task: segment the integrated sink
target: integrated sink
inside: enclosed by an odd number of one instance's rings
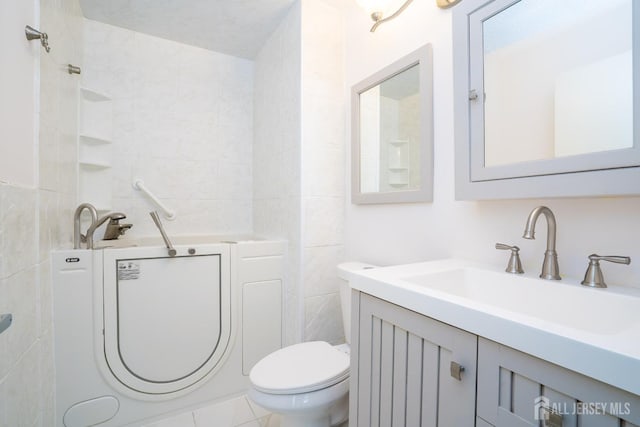
[[[628,372],[640,372],[640,289],[614,286],[604,289],[595,289],[580,285],[580,279],[564,277],[561,281],[545,280],[527,275],[509,274],[500,269],[473,262],[456,259],[443,260],[362,270],[353,273],[347,278],[352,288],[453,326],[636,394],[640,394],[640,381]]]
[[[589,289],[574,283],[553,282],[506,273],[475,268],[454,268],[444,271],[400,278],[400,280],[460,299],[460,303],[469,302],[485,305],[489,308],[511,312],[517,315],[529,316],[547,322],[596,334],[615,334],[640,322],[640,297],[618,294],[615,290]]]

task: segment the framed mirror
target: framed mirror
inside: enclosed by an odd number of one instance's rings
[[[432,98],[432,55],[430,45],[426,45],[388,66],[352,87],[352,202],[358,204],[428,202],[432,200],[433,186],[433,121]]]
[[[631,0],[467,0],[454,10],[454,59],[456,142],[456,198],[472,199],[585,196],[640,194],[640,55],[637,50],[640,43],[640,5]]]

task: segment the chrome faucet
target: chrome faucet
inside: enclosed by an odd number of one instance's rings
[[[561,280],[557,258],[556,245],[556,221],[553,213],[547,206],[539,206],[532,210],[528,217],[523,236],[526,239],[535,239],[535,228],[536,222],[540,214],[544,214],[547,222],[547,247],[545,253],[542,269],[540,277],[549,280]]]
[[[90,212],[91,218],[91,224],[94,224],[97,220],[98,217],[96,208],[92,204],[88,203],[82,203],[76,208],[74,215],[74,249],[79,249],[81,245],[81,242],[86,242],[86,236],[82,235],[80,230],[81,224],[80,225],[82,211],[86,209]]]
[[[108,220],[120,220],[126,218],[125,214],[117,212],[113,212],[105,215],[92,222],[91,226],[88,229],[86,235],[87,249],[93,249],[94,244],[93,237],[95,230],[103,224]]]
[[[117,240],[119,237],[124,235],[128,230],[132,228],[133,224],[120,224],[120,219],[110,219],[104,234],[103,240]]]

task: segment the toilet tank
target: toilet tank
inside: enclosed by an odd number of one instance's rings
[[[348,282],[353,278],[353,273],[359,271],[374,268],[377,266],[359,262],[346,262],[338,265],[337,269],[340,280],[340,296],[343,321],[343,325],[346,342],[350,344],[351,342],[351,289]]]

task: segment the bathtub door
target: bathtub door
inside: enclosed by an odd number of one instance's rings
[[[134,248],[105,250],[103,267],[104,317],[104,354],[110,370],[123,385],[136,392],[153,395],[169,394],[191,387],[209,375],[216,367],[226,352],[230,337],[231,324],[230,320],[231,312],[228,244],[198,246],[195,255],[189,255],[187,248],[178,248],[178,257],[167,257],[165,248]]]

